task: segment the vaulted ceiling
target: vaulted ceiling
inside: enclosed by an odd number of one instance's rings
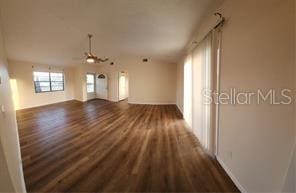
[[[147,57],[172,62],[177,61],[183,53],[185,47],[192,36],[203,15],[212,7],[219,3],[222,0],[46,0],[0,0],[2,24],[4,31],[5,42],[8,59],[14,60],[27,61],[55,65],[67,65],[81,62],[77,58],[82,57],[88,47],[87,40],[87,34],[91,32],[94,36],[93,41],[93,52],[100,57],[106,56],[111,58],[130,57]]]

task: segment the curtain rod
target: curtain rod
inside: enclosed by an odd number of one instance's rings
[[[225,22],[225,17],[223,17],[221,13],[217,12],[213,14],[216,16],[219,16],[220,21],[211,29],[210,29],[208,33],[206,33],[204,37],[203,37],[201,41],[207,37],[212,31],[218,28],[223,26]],[[196,43],[198,44],[197,41]]]
[[[220,20],[218,24],[216,24],[216,26],[212,29],[217,29],[219,27],[224,25],[225,21],[225,17],[223,17],[221,13],[217,12],[213,14],[216,16],[219,16],[220,18]]]
[[[196,48],[199,44],[199,43],[204,40],[212,31],[218,28],[223,26],[224,25],[226,20],[221,13],[217,12],[213,14],[215,15],[213,16],[219,16],[220,20],[210,31],[209,29],[209,32],[204,35],[204,36],[200,41],[200,42],[195,41],[192,42],[192,44],[196,44],[189,50],[189,52]]]

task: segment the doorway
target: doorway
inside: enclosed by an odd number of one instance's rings
[[[129,94],[128,95],[129,91],[129,86],[128,73],[124,71],[120,72],[119,71],[118,80],[118,99],[119,101],[127,99]]]
[[[96,93],[95,89],[96,91],[95,84],[95,74],[93,73],[87,73],[86,76],[86,86],[87,96],[87,100],[90,100],[96,98]]]
[[[108,78],[106,74],[101,73],[101,74],[98,75],[96,79],[96,94],[97,98],[105,100],[108,100]]]

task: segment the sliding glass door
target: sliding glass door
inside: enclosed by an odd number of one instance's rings
[[[193,99],[192,92],[192,82],[192,74],[193,76],[192,67],[192,59],[190,55],[186,60],[184,66],[184,97],[183,110],[184,118],[187,123],[190,126],[188,127],[192,127],[192,103]]]
[[[218,70],[219,64],[219,33],[213,31],[199,43],[197,47],[193,49],[186,59],[184,66],[184,118],[205,149],[213,156],[217,151],[218,115],[218,106],[215,102],[214,94],[219,92],[218,86],[219,74]]]

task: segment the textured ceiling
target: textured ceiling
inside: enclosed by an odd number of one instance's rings
[[[207,10],[218,2],[217,0],[0,0],[1,6],[1,20],[4,31],[4,35],[8,58],[12,60],[17,60],[56,65],[65,65],[79,63],[74,58],[82,57],[84,52],[87,51],[87,34],[91,32],[94,36],[93,41],[93,52],[100,57],[105,56],[113,59],[123,57],[147,57],[172,62],[178,61],[183,52],[184,48],[192,36],[201,18],[207,11]]]

